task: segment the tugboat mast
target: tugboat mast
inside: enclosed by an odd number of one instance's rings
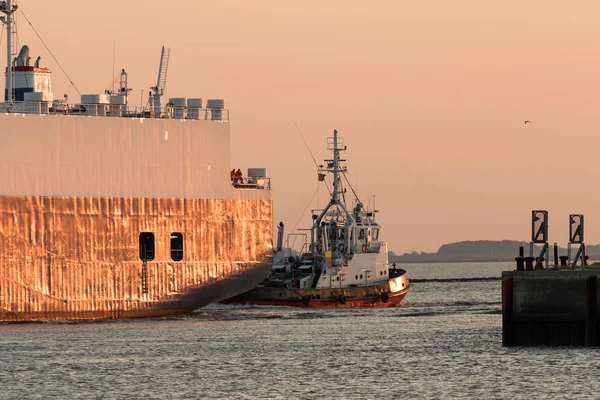
[[[0,20],[6,24],[7,32],[7,62],[6,85],[6,92],[7,90],[5,101],[7,103],[12,103],[13,99],[13,82],[12,59],[12,14],[17,11],[18,5],[13,5],[11,0],[9,0],[0,2],[0,11],[7,16],[1,18]]]
[[[345,216],[345,220],[344,225],[348,228],[354,224],[354,219],[344,203],[340,198],[340,173],[345,173],[345,168],[340,167],[340,162],[345,161],[340,159],[340,152],[346,150],[345,146],[342,146],[343,141],[339,140],[337,130],[334,130],[334,134],[333,138],[328,138],[328,147],[333,153],[333,160],[327,160],[328,165],[326,169],[320,168],[318,172],[320,176],[324,177],[328,173],[333,173],[333,190],[331,194],[331,199],[327,206],[323,209],[318,217],[313,215],[313,226],[311,230],[311,243],[315,243],[315,239],[321,236],[319,233],[323,229],[321,224],[328,212],[332,207],[336,207],[341,210]],[[322,246],[325,251],[327,246]]]
[[[339,203],[339,191],[338,187],[339,183],[339,170],[338,166],[339,158],[339,152],[338,145],[337,130],[334,129],[333,146],[334,159],[333,160],[333,174],[334,176],[332,200],[332,204],[336,204]]]

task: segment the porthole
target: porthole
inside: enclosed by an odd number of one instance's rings
[[[358,280],[358,275],[357,276],[356,274],[355,279]]]
[[[380,271],[380,276],[383,276],[383,271]]]
[[[175,261],[181,261],[183,258],[183,236],[180,232],[176,232],[171,234],[170,243],[171,260]]]
[[[155,238],[153,232],[142,232],[139,236],[139,256],[142,261],[150,261],[154,260],[155,256]]]
[[[335,279],[338,281],[340,280],[339,276]]]
[[[362,273],[360,276],[361,280],[363,277]]]

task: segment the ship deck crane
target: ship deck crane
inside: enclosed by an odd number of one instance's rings
[[[163,46],[162,48],[159,69],[157,82],[156,86],[150,87],[150,95],[149,102],[151,110],[154,114],[156,116],[160,118],[161,112],[161,96],[163,96],[165,92],[168,68],[170,53],[170,48],[166,48]]]

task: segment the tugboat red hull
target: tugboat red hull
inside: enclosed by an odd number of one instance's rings
[[[406,289],[398,293],[390,294],[387,302],[384,302],[380,296],[376,297],[347,299],[343,305],[339,300],[310,300],[306,305],[302,299],[294,301],[290,300],[286,301],[282,301],[275,299],[269,300],[246,298],[242,295],[224,301],[224,303],[233,304],[251,305],[280,306],[311,308],[372,308],[391,307],[399,305],[412,287],[412,285]]]
[[[318,288],[296,289],[259,286],[247,292],[223,301],[223,302],[229,304],[280,306],[311,308],[359,308],[382,307],[392,307],[401,303],[412,287],[408,280],[407,274],[403,271],[399,275],[382,284],[367,286],[359,286],[340,288]]]

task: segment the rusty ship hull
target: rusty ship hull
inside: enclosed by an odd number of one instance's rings
[[[103,319],[164,316],[188,313],[207,305],[249,290],[265,279],[272,262],[272,202],[270,190],[238,190],[232,187],[229,177],[229,121],[152,119],[1,113],[0,118],[0,208],[0,321]],[[140,258],[140,233],[153,233],[154,257],[144,263]],[[182,237],[182,259],[173,258],[170,242],[174,231]]]

